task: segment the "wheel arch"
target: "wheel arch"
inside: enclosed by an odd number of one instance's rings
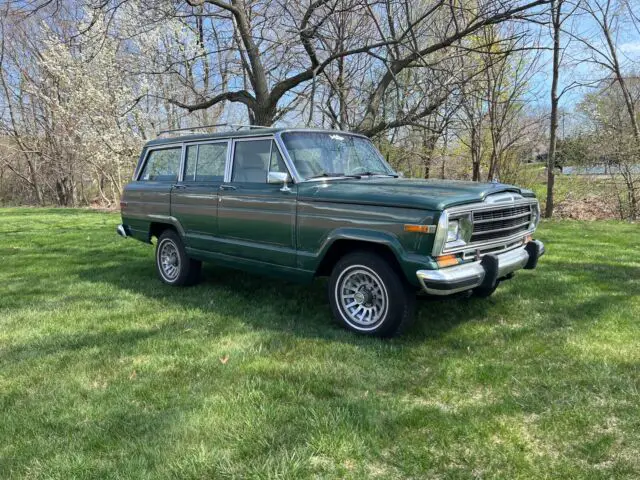
[[[165,230],[170,229],[175,231],[180,237],[184,239],[184,231],[181,225],[178,220],[172,217],[168,217],[160,219],[154,220],[149,223],[148,236],[148,241],[150,244],[153,237],[158,238]]]
[[[373,235],[363,232],[343,232],[340,234],[334,235],[326,244],[322,251],[318,265],[315,271],[315,276],[329,276],[334,266],[341,258],[350,253],[357,251],[367,251],[375,253],[383,258],[399,273],[405,277],[405,273],[401,266],[400,253],[400,246],[397,238],[381,233]]]

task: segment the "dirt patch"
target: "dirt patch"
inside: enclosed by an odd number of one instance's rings
[[[556,205],[554,215],[558,218],[566,219],[589,220],[595,220],[618,219],[620,218],[617,199],[613,198],[608,198],[602,195],[589,194],[585,195],[577,195],[569,194],[563,201]]]

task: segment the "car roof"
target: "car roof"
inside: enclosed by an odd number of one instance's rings
[[[259,137],[289,131],[300,131],[349,134],[354,135],[359,135],[354,133],[337,130],[319,129],[308,129],[276,127],[272,128],[259,128],[242,130],[208,133],[181,135],[170,136],[154,139],[149,141],[145,144],[145,148],[170,144],[211,140],[232,138],[255,137]]]

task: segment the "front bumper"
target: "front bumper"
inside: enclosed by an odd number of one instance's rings
[[[131,234],[128,226],[121,224],[117,226],[116,231],[119,235],[126,238],[127,237],[131,236]]]
[[[522,246],[499,255],[487,254],[480,261],[434,270],[420,270],[415,272],[422,287],[429,295],[448,295],[480,287],[492,288],[497,281],[520,269],[535,269],[538,260],[545,252],[544,244],[540,241],[534,240]]]

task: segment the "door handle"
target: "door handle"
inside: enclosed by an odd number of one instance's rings
[[[237,190],[237,188],[236,186],[228,185],[221,185],[220,188],[220,190],[226,190],[228,191]]]
[[[185,189],[187,188],[186,185],[182,185],[178,184],[179,185],[174,185],[173,188],[176,189]]]

